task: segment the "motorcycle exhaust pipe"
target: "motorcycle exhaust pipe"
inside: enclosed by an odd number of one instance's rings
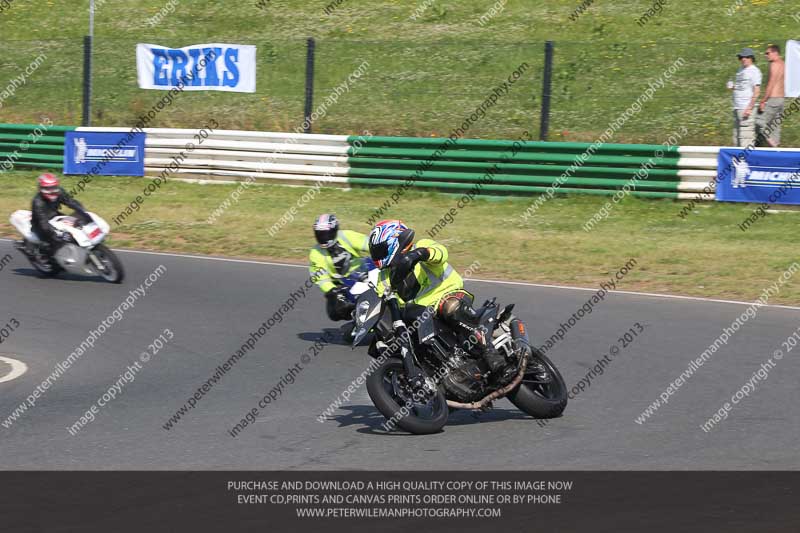
[[[518,373],[514,380],[504,387],[488,395],[479,401],[470,403],[464,403],[447,400],[447,405],[452,408],[476,410],[483,409],[486,405],[494,400],[504,396],[522,382],[527,365],[528,358],[524,357]]]

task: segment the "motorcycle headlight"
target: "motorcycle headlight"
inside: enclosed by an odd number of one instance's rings
[[[366,322],[368,313],[370,309],[370,303],[367,301],[361,301],[357,306],[355,316],[356,323],[360,325]]]

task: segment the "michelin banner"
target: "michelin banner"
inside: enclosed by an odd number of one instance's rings
[[[776,204],[793,204],[800,205],[800,151],[792,150],[777,150],[761,149],[748,151],[740,148],[721,148],[718,157],[718,182],[716,188],[716,200],[721,201],[731,201]]]
[[[117,132],[93,132],[71,131],[65,133],[64,174],[134,176],[144,176],[144,163],[145,133]]]
[[[137,44],[137,67],[139,87],[144,89],[202,91],[206,90],[254,93],[256,89],[256,47],[252,45],[245,45],[212,43],[195,45],[177,49],[168,48],[151,44]]]

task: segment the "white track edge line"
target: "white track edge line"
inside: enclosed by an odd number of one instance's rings
[[[741,305],[776,308],[800,311],[800,307],[775,304],[758,304],[752,302],[677,295],[618,290],[610,290],[609,294],[618,294],[693,301]],[[114,249],[118,252],[139,254],[200,259],[215,261],[299,268],[307,269],[308,267],[304,265],[276,262],[249,260],[220,257],[162,252],[122,249]],[[496,284],[558,289],[596,292],[598,288],[581,287],[524,282],[500,280],[473,278],[464,278],[469,281]],[[0,238],[0,241],[13,242],[13,239]]]

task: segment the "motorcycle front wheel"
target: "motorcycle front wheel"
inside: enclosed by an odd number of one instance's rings
[[[103,270],[98,270],[98,274],[104,279],[109,282],[118,284],[122,282],[124,278],[124,270],[121,262],[117,257],[112,250],[101,244],[95,247],[92,252],[104,267]]]
[[[563,378],[553,363],[538,349],[532,348],[528,367],[521,383],[506,396],[518,409],[535,418],[542,419],[556,418],[561,415],[568,403],[568,390]]]
[[[448,420],[449,411],[445,396],[439,388],[435,393],[414,394],[414,389],[409,381],[402,361],[397,358],[387,358],[369,376],[366,383],[368,393],[375,406],[388,421],[384,426],[387,429],[401,428],[413,434],[430,434],[440,432]]]

